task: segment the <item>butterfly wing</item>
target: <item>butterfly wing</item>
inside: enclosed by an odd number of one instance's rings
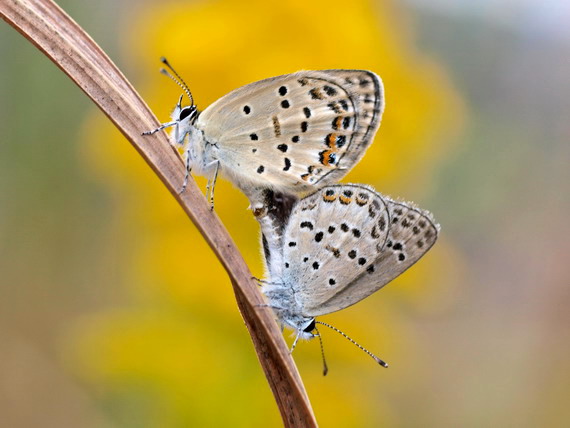
[[[420,259],[434,244],[437,239],[439,231],[439,225],[434,222],[431,213],[420,209],[409,203],[394,201],[384,198],[388,208],[390,223],[386,244],[375,260],[369,266],[366,273],[362,273],[353,280],[335,293],[333,297],[326,301],[322,301],[308,309],[311,316],[320,315],[336,311],[354,304],[369,296],[400,275]]]
[[[299,193],[339,180],[358,162],[371,142],[379,125],[384,106],[383,89],[380,79],[373,72],[360,70],[326,70],[322,71],[302,71],[255,82],[233,91],[216,101],[201,113],[195,127],[203,132],[206,140],[216,146],[222,170],[235,184],[248,183],[262,187],[269,187],[289,193]]]
[[[389,223],[388,209],[382,197],[364,186],[354,185],[337,185],[326,187],[299,202],[293,210],[285,229],[282,242],[284,267],[280,270],[284,283],[293,285],[295,298],[303,310],[303,315],[311,316],[357,278],[367,273],[377,257],[383,250],[387,242]]]
[[[333,312],[354,304],[378,290],[404,272],[425,254],[435,243],[439,230],[430,213],[416,207],[409,203],[393,201],[369,189],[356,186],[339,185],[326,187],[310,197],[304,199],[294,208],[285,232],[283,246],[284,260],[289,260],[291,272],[290,283],[295,284],[295,297],[305,316],[317,316]],[[302,225],[308,221],[315,222],[320,230],[328,228],[327,224],[336,225],[346,223],[349,227],[349,232],[341,235],[344,239],[337,241],[331,239],[321,246],[311,241],[311,236]],[[339,204],[347,189],[357,189],[351,202],[343,207]],[[337,197],[333,203],[327,204],[323,202],[332,189]],[[359,193],[368,194],[368,203],[360,205],[357,198]],[[350,239],[353,228],[359,230],[358,239]],[[319,263],[319,269],[315,270],[309,262],[313,259]],[[336,248],[340,253],[338,259],[328,246]],[[290,241],[297,242],[297,246],[288,249]],[[309,256],[308,263],[303,261]],[[285,275],[288,269],[283,269]]]

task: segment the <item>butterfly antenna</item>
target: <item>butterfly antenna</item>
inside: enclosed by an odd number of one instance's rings
[[[348,336],[343,332],[329,324],[322,322],[318,321],[314,321],[317,323],[326,326],[340,334],[359,348],[366,353],[376,361],[377,363],[386,368],[388,367],[388,364],[373,354],[365,348]]]
[[[160,61],[168,67],[174,74],[174,76],[165,69],[164,68],[160,69],[160,72],[170,78],[178,85],[184,90],[190,100],[192,106],[194,104],[193,97],[190,90],[188,86],[178,73],[172,67],[165,57],[161,57]]]
[[[322,358],[323,362],[323,376],[326,376],[328,372],[328,366],[327,366],[325,357],[323,344],[321,335],[320,334],[319,330],[315,327],[315,329],[317,332],[317,336],[319,340],[321,351]]]

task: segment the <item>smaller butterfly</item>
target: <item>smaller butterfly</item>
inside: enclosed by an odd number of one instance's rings
[[[296,337],[291,350],[293,350],[299,338],[308,339],[320,336],[316,324],[325,325],[340,333],[370,355],[380,364],[387,367],[386,363],[355,342],[339,330],[327,324],[315,320],[316,316],[327,314],[343,309],[356,303],[378,290],[401,274],[416,262],[434,245],[439,233],[439,225],[435,223],[430,213],[406,202],[394,201],[365,186],[352,184],[344,184],[325,187],[313,194],[300,200],[294,205],[283,229],[281,240],[272,240],[280,245],[270,249],[264,239],[268,279],[262,282],[262,291],[281,324],[295,330]]]
[[[142,135],[148,135],[173,126],[171,139],[174,146],[183,148],[187,171],[181,191],[186,187],[190,171],[208,177],[209,201],[213,204],[214,188],[218,174],[222,174],[241,190],[252,200],[260,189],[271,189],[298,196],[339,180],[359,161],[372,141],[379,126],[384,104],[382,82],[376,74],[362,70],[339,70],[303,71],[271,78],[249,84],[227,94],[201,112],[197,110],[188,86],[163,57],[162,62],[173,72],[174,76],[164,69],[160,70],[183,88],[191,103],[183,108],[181,96],[171,116],[172,120]]]

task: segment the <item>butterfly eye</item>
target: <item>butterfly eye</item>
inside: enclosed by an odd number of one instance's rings
[[[313,331],[315,328],[315,324],[316,326],[315,320],[313,319],[308,326],[303,329],[303,332],[309,333]]]
[[[185,119],[185,118],[189,116],[195,111],[195,107],[194,106],[190,106],[182,109],[179,116],[179,120],[181,121]]]

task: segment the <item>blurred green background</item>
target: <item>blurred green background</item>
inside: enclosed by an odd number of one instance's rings
[[[414,201],[432,212],[443,227],[440,241],[420,263],[380,292],[353,307],[322,318],[340,328],[391,364],[386,371],[336,334],[323,332],[330,373],[323,379],[317,341],[299,344],[294,354],[321,426],[568,426],[570,422],[570,271],[569,267],[570,113],[570,6],[564,1],[533,2],[420,0],[243,2],[230,0],[165,2],[59,1],[60,5],[96,40],[124,72],[162,121],[166,120],[181,91],[157,72],[159,56],[167,56],[190,86],[201,109],[234,88],[256,80],[301,69],[368,68],[384,79],[387,103],[383,122],[372,148],[345,181],[369,183],[383,193]],[[126,141],[68,78],[8,25],[3,24],[0,35],[0,427],[91,427],[280,426],[279,415],[236,307],[226,275],[181,209]],[[247,201],[230,184],[218,182],[216,208],[255,274],[262,275],[257,226],[247,209]]]

